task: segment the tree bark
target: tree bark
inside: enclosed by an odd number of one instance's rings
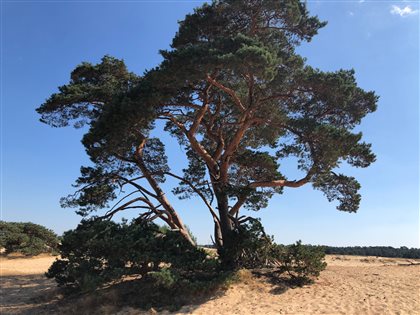
[[[217,200],[219,216],[220,224],[220,233],[222,237],[222,247],[218,248],[218,252],[222,262],[223,266],[228,269],[233,268],[235,263],[234,260],[234,238],[235,234],[234,225],[232,221],[229,216],[228,196],[222,187],[216,185],[215,191],[215,195]]]
[[[136,162],[149,184],[156,193],[156,198],[161,204],[163,208],[167,211],[168,215],[168,220],[164,220],[171,228],[179,231],[183,237],[193,245],[197,246],[191,236],[178,214],[172,206],[157,182],[149,171],[143,160],[142,156],[143,150],[146,140],[145,138],[139,146],[138,146],[136,154],[135,153]]]

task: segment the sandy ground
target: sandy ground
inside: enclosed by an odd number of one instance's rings
[[[45,306],[52,302],[57,291],[55,281],[46,278],[44,274],[55,259],[54,257],[48,256],[38,256],[34,258],[21,258],[17,257],[9,258],[0,257],[0,314],[36,314],[32,310]],[[38,314],[42,313],[39,310]]]
[[[242,314],[358,314],[420,314],[420,260],[396,259],[353,256],[327,256],[328,267],[321,275],[315,284],[298,288],[287,288],[281,283],[275,283],[264,277],[258,277],[248,272],[242,273],[242,281],[233,285],[221,296],[211,298],[203,304],[185,306],[176,314]],[[38,257],[30,259],[21,258],[5,259],[0,260],[1,270],[1,314],[47,314],[50,305],[60,297],[53,281],[46,279],[43,274],[55,258],[49,257]],[[150,314],[155,311],[143,312],[130,308],[126,308],[117,313],[121,315]],[[101,313],[106,314],[106,307]],[[171,314],[165,311],[161,314]]]

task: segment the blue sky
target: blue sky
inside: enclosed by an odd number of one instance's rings
[[[67,83],[72,69],[82,61],[97,62],[106,54],[124,59],[129,69],[139,74],[159,63],[158,50],[167,48],[177,29],[177,22],[202,1],[132,1],[128,2],[34,1],[2,1],[1,67],[1,159],[2,163],[1,186],[2,219],[8,221],[30,221],[44,225],[59,233],[75,227],[81,219],[70,209],[60,209],[59,198],[72,192],[71,185],[79,174],[79,167],[89,163],[80,141],[83,131],[69,128],[53,129],[39,122],[35,109],[60,85]],[[377,112],[366,117],[358,129],[363,132],[365,140],[372,143],[378,162],[366,169],[344,168],[344,173],[356,176],[362,185],[362,204],[357,214],[339,212],[319,191],[314,191],[310,186],[297,189],[286,189],[284,194],[272,199],[269,207],[257,213],[247,213],[261,218],[269,234],[273,234],[277,242],[290,243],[300,239],[305,243],[335,245],[381,245],[419,247],[419,2],[401,1],[309,1],[308,5],[310,12],[329,22],[311,42],[300,47],[299,52],[307,58],[308,64],[323,70],[333,70],[355,68],[358,85],[367,90],[374,90],[380,97]],[[212,231],[212,221],[206,209],[196,200],[179,201],[174,197],[172,201],[201,243],[209,243]],[[167,145],[169,161],[176,171],[183,167],[182,151],[174,141],[157,130],[156,134],[163,137]],[[285,163],[285,174],[297,173],[290,163]],[[176,182],[168,182],[167,187]]]

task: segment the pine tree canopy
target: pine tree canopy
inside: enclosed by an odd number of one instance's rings
[[[246,218],[239,216],[241,208],[256,210],[266,207],[272,195],[283,193],[284,187],[296,188],[308,184],[323,192],[330,201],[337,201],[337,210],[357,212],[361,197],[359,193],[360,185],[355,178],[339,173],[339,167],[343,162],[355,167],[368,167],[375,159],[370,144],[363,142],[361,133],[353,131],[364,116],[376,110],[377,96],[358,87],[353,70],[325,72],[307,65],[305,59],[294,51],[302,42],[309,42],[326,23],[309,14],[304,3],[296,0],[248,0],[244,1],[224,0],[204,5],[185,17],[169,49],[160,51],[163,60],[158,66],[139,75],[129,72],[122,60],[105,55],[99,64],[81,63],[71,74],[71,80],[37,109],[43,122],[55,127],[71,125],[77,128],[88,126],[82,141],[94,166],[81,167],[81,175],[76,182],[78,192],[62,200],[63,205],[76,207],[82,215],[113,205],[103,217],[109,217],[120,210],[138,208],[142,219],[161,219],[188,238],[184,224],[159,185],[169,177],[176,177],[181,182],[172,192],[182,198],[199,197],[212,214],[215,225],[215,241],[220,247],[228,243],[229,233]],[[161,140],[150,136],[158,120],[166,121],[165,129],[185,149],[188,165],[182,174],[174,174],[168,165],[165,147]],[[281,162],[290,157],[296,158],[298,168],[303,174],[301,178],[288,178],[282,173]],[[135,190],[118,201],[116,191],[127,184]]]

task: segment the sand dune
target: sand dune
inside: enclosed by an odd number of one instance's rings
[[[366,314],[420,314],[420,260],[396,259],[353,256],[327,256],[328,267],[321,275],[315,284],[298,288],[288,288],[280,283],[273,283],[263,276],[258,277],[246,271],[242,273],[242,281],[231,286],[222,296],[214,297],[202,304],[185,306],[175,314],[242,314]],[[49,307],[58,297],[54,282],[43,277],[42,273],[46,271],[54,259],[50,257],[39,257],[31,259],[19,258],[1,260],[1,314],[39,314],[56,313]],[[122,315],[155,313],[153,311],[145,312],[130,308],[126,308],[116,313]],[[103,314],[115,312],[104,306],[98,313]],[[167,312],[162,312],[162,314],[174,314]]]

